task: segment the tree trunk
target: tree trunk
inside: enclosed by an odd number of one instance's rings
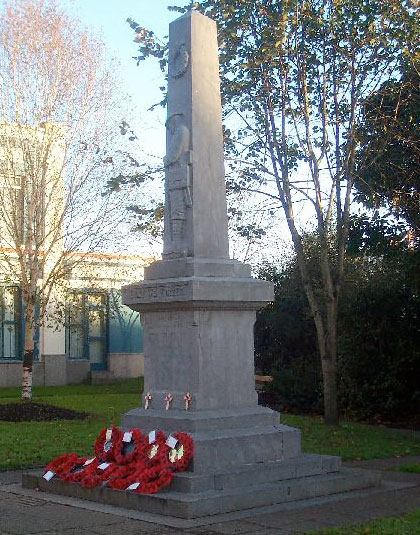
[[[32,397],[32,382],[34,350],[34,310],[32,306],[28,306],[26,310],[25,332],[24,343],[24,353],[22,375],[22,401],[31,401]]]
[[[336,426],[339,424],[339,420],[337,384],[337,316],[336,312],[337,308],[337,302],[336,299],[331,308],[327,314],[326,324],[323,335],[321,337],[317,327],[318,344],[320,353],[323,381],[324,407],[324,419],[326,424]]]
[[[312,287],[302,246],[297,236],[297,232],[292,232],[296,252],[301,276],[306,296],[308,300],[316,328],[319,353],[320,353],[323,382],[324,406],[324,419],[327,424],[336,426],[339,422],[339,418],[337,394],[337,322],[338,300],[338,287],[335,292],[331,285],[326,282],[324,288],[325,292],[328,296],[324,307],[315,294]]]

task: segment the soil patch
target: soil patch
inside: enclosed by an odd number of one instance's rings
[[[19,402],[21,403],[5,404],[0,404],[0,420],[3,421],[13,422],[36,421],[72,420],[82,420],[87,418],[90,416],[88,413],[75,411],[73,410],[37,402]]]

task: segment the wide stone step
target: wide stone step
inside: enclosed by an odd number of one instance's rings
[[[303,500],[316,497],[337,494],[367,488],[378,485],[380,481],[380,473],[363,470],[342,468],[339,472],[328,474],[303,477],[276,482],[254,484],[251,480],[246,487],[239,487],[232,489],[212,490],[196,493],[186,493],[170,490],[152,495],[143,495],[125,491],[118,491],[102,487],[86,489],[75,483],[68,483],[58,480],[45,481],[42,477],[27,473],[23,477],[23,487],[84,499],[125,508],[140,510],[151,513],[185,519],[192,519],[210,515],[215,515],[230,511],[237,511],[276,504]]]
[[[199,474],[188,472],[177,473],[171,485],[171,490],[178,492],[186,492],[193,493],[211,490],[221,490],[248,486],[250,481],[254,484],[267,483],[330,473],[339,471],[341,467],[341,458],[334,456],[323,456],[308,454],[303,454],[296,458],[269,462],[244,465],[238,468],[213,473]]]

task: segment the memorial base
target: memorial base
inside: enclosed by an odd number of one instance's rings
[[[375,472],[342,468],[340,457],[323,455],[302,454],[300,450],[300,431],[280,423],[279,414],[265,407],[257,406],[243,409],[189,412],[179,410],[169,411],[134,409],[123,416],[123,428],[138,427],[145,432],[155,429],[161,429],[168,433],[176,430],[190,433],[194,441],[194,458],[189,471],[176,474],[170,486],[165,491],[152,495],[142,495],[127,491],[118,491],[104,487],[85,489],[78,484],[56,480],[46,481],[40,476],[24,474],[23,485],[27,488],[36,488],[42,491],[93,501],[171,518],[190,520],[228,513],[254,509],[270,505],[304,501],[309,499],[330,496],[373,487],[380,483],[380,475]]]
[[[229,512],[249,510],[250,514],[257,512],[258,507],[295,502],[304,506],[305,501],[312,498],[329,496],[334,497],[357,490],[370,488],[379,484],[380,474],[363,470],[332,467],[336,461],[332,457],[303,455],[290,461],[280,461],[275,465],[251,465],[235,472],[229,471],[208,474],[207,479],[213,481],[217,489],[192,492],[183,491],[186,487],[198,489],[202,484],[196,485],[195,476],[189,473],[177,474],[167,491],[151,495],[144,495],[101,487],[86,489],[75,483],[68,483],[58,480],[45,481],[41,475],[25,474],[23,478],[23,486],[27,488],[139,511],[161,516],[155,518],[158,523],[172,525],[171,518],[188,520],[204,518]],[[282,479],[273,480],[274,476]]]

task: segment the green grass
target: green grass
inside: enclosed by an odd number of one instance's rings
[[[357,460],[379,458],[386,458],[420,454],[420,446],[419,433],[407,430],[399,430],[344,421],[337,428],[326,426],[320,418],[299,416],[284,414],[281,419],[286,424],[300,428],[302,432],[302,446],[305,451],[313,453],[339,455],[345,460]]]
[[[119,425],[121,414],[140,405],[140,395],[143,383],[138,380],[131,380],[113,385],[100,386],[86,385],[74,385],[62,387],[40,387],[34,388],[34,400],[72,409],[89,412],[92,416],[86,421],[63,420],[54,422],[26,422],[18,423],[0,422],[0,469],[41,465],[61,454],[67,452],[76,452],[82,454],[92,454],[95,439],[102,428],[112,423]],[[17,402],[20,398],[20,389],[0,389],[0,403],[10,403]]]
[[[110,393],[117,394],[138,393],[142,388],[143,383],[142,378],[139,378],[126,380],[109,385],[99,385],[79,384],[63,386],[49,386],[43,387],[39,386],[33,388],[34,401],[43,398],[52,396],[59,397],[62,395],[87,395],[106,394]],[[10,398],[16,401],[20,399],[21,393],[21,388],[17,387],[0,388],[0,403],[10,402],[10,400],[6,401],[2,398]]]
[[[365,524],[354,526],[348,526],[336,528],[332,528],[316,532],[308,532],[307,535],[313,534],[320,535],[420,535],[420,510],[419,510],[412,513],[402,516],[378,519]]]
[[[121,414],[140,405],[140,394],[143,384],[137,379],[104,386],[82,385],[74,385],[58,387],[34,387],[34,401],[39,401],[76,410],[89,412],[92,416],[87,421],[69,421],[14,423],[0,422],[0,468],[26,467],[44,464],[61,453],[74,451],[84,455],[92,452],[94,441],[100,430],[111,423],[119,424]],[[321,418],[290,415],[284,414],[282,418],[283,423],[302,429],[303,449],[308,452],[339,455],[346,459],[368,459],[420,454],[420,441],[414,432],[396,430],[343,421],[339,428],[330,428],[323,423]],[[0,403],[17,402],[20,398],[20,388],[2,388],[0,392]]]
[[[418,463],[415,463],[411,464],[406,464],[400,465],[395,469],[398,471],[410,473],[415,473],[420,474],[420,464]]]

